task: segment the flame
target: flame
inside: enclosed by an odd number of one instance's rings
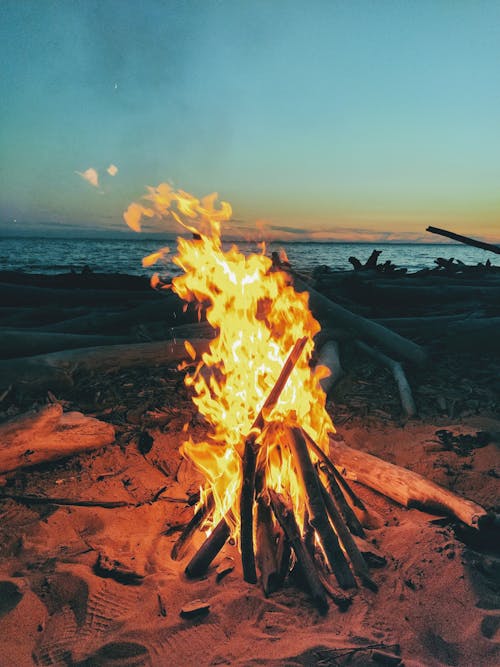
[[[225,516],[234,536],[238,536],[239,497],[242,480],[242,459],[245,440],[251,431],[252,425],[274,385],[295,342],[307,336],[305,347],[275,405],[264,417],[264,428],[259,436],[258,468],[264,472],[265,485],[291,497],[299,522],[303,520],[305,508],[283,426],[300,424],[323,449],[328,449],[328,434],[335,430],[325,407],[326,398],[318,379],[325,373],[312,373],[309,363],[313,349],[313,337],[321,328],[308,309],[308,293],[296,293],[287,274],[274,268],[263,247],[262,254],[243,255],[235,245],[225,252],[221,240],[221,224],[231,218],[232,208],[226,201],[216,205],[218,195],[212,194],[200,200],[181,190],[175,191],[166,183],[155,188],[148,188],[148,207],[132,203],[127,212],[135,227],[140,225],[140,213],[172,217],[192,234],[192,238],[178,238],[178,253],[172,261],[184,272],[173,280],[172,288],[182,299],[205,304],[208,321],[219,333],[192,371],[185,376],[185,383],[192,391],[194,403],[209,425],[209,435],[201,442],[188,437],[181,447],[182,454],[193,462],[207,482],[201,497],[211,490],[215,503],[211,526]],[[193,346],[187,342],[186,347],[192,359],[196,355]]]

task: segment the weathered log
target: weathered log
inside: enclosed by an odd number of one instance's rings
[[[103,305],[119,304],[124,305],[138,303],[145,300],[161,302],[163,298],[161,294],[152,290],[139,292],[135,291],[96,289],[69,289],[47,288],[23,285],[14,285],[0,282],[0,305],[27,305],[54,304],[60,306],[90,305],[94,306],[99,304]]]
[[[47,388],[53,391],[72,386],[72,375],[78,371],[96,371],[103,372],[136,366],[154,366],[182,361],[190,358],[182,340],[124,345],[112,345],[68,350],[40,355],[0,361],[0,390],[11,385],[22,388],[25,393],[34,393]],[[203,339],[189,341],[198,356],[208,349],[208,341]]]
[[[185,574],[190,578],[194,578],[203,576],[214,559],[223,547],[230,535],[230,529],[224,517],[219,522],[210,535],[203,543],[188,564],[185,570]]]
[[[321,346],[317,359],[316,366],[324,366],[331,372],[328,376],[321,379],[319,384],[327,395],[334,385],[342,376],[344,372],[341,366],[338,343],[334,340],[328,340]]]
[[[276,542],[270,507],[262,495],[258,497],[257,508],[257,519],[256,538],[257,550],[256,557],[258,566],[260,573],[260,580],[263,591],[266,597],[278,589],[280,580],[276,556]]]
[[[282,496],[272,489],[269,489],[272,510],[277,520],[285,533],[294,552],[310,592],[311,596],[316,607],[321,614],[325,614],[329,608],[324,589],[319,578],[315,565],[303,542],[292,508],[291,503],[284,500]]]
[[[255,481],[257,450],[256,440],[253,434],[246,438],[242,463],[242,475],[243,477],[240,496],[240,539],[242,563],[243,575],[244,580],[253,584],[257,582],[255,563],[253,535],[254,529],[253,509],[255,492]]]
[[[299,291],[309,291],[309,306],[321,325],[346,327],[356,333],[358,337],[379,344],[398,358],[402,358],[419,365],[425,363],[428,355],[422,347],[375,322],[355,314],[332,301],[307,285],[298,278],[294,278],[295,288]]]
[[[320,487],[327,511],[334,528],[352,565],[354,572],[361,580],[364,585],[374,591],[378,591],[378,586],[371,578],[367,565],[362,556],[353,538],[333,500],[319,478]]]
[[[353,449],[338,441],[330,440],[330,452],[336,466],[346,475],[409,508],[418,508],[432,513],[452,516],[474,528],[478,528],[482,518],[487,517],[487,512],[483,507],[472,501],[461,497],[414,472],[387,462],[377,457],[362,451]]]
[[[1,328],[0,333],[0,359],[6,359],[18,357],[24,357],[61,350],[119,344],[133,341],[130,336],[111,336],[63,334],[44,332],[33,330],[20,330]]]
[[[107,509],[115,509],[125,507],[138,507],[144,503],[134,503],[127,501],[113,501],[71,498],[63,497],[59,498],[55,497],[46,497],[29,494],[23,494],[7,493],[0,491],[0,501],[6,499],[10,499],[20,503],[35,504],[50,504],[62,506],[87,507],[97,507]]]
[[[429,226],[426,231],[447,237],[459,242],[488,251],[498,254],[500,254],[500,246],[491,244],[475,239],[442,229],[431,226]]]
[[[8,472],[21,468],[67,457],[76,453],[100,448],[113,442],[115,433],[112,425],[84,415],[79,412],[63,413],[62,408],[58,403],[46,407],[38,412],[29,412],[8,421],[0,425],[0,473]]]
[[[171,552],[171,558],[174,560],[180,560],[185,554],[191,539],[196,530],[200,527],[204,520],[210,516],[214,508],[214,501],[213,494],[209,491],[204,503],[200,506],[191,519],[182,531],[174,545]]]
[[[391,371],[399,391],[401,403],[406,416],[411,417],[415,416],[417,412],[416,406],[413,397],[412,392],[401,363],[398,362],[379,351],[369,346],[365,343],[361,341],[354,341],[359,349],[386,367]]]
[[[310,458],[306,442],[301,429],[297,427],[285,427],[285,432],[294,457],[297,472],[306,497],[310,519],[310,523],[316,531],[319,537],[326,556],[339,585],[343,588],[355,587],[356,583],[336,536],[329,521],[317,474]]]
[[[128,330],[131,326],[147,322],[161,321],[171,325],[193,323],[198,320],[198,313],[193,305],[188,305],[173,293],[168,293],[162,297],[142,303],[132,308],[128,308],[116,313],[104,313],[96,311],[70,319],[40,327],[40,330],[63,333],[102,333]]]

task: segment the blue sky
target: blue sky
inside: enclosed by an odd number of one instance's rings
[[[145,192],[145,187],[165,181],[200,196],[215,190],[234,207],[233,228],[250,237],[256,228],[271,237],[366,239],[377,238],[426,239],[425,227],[430,224],[500,242],[500,3],[496,1],[367,1],[205,0],[184,2],[143,0],[1,0],[0,11],[2,70],[0,85],[0,230],[80,234],[95,230],[123,230],[122,211]],[[91,167],[98,173],[98,188],[79,176]],[[112,177],[105,170],[113,163],[119,171]]]

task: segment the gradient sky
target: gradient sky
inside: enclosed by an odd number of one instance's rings
[[[366,1],[302,0],[185,0],[0,0],[1,63],[0,94],[0,232],[87,234],[100,229],[123,230],[122,211],[145,192],[145,187],[165,181],[200,196],[215,191],[234,206],[235,226],[251,236],[255,227],[279,238],[400,239],[439,240],[424,229],[429,224],[500,242],[500,4],[499,0]],[[99,188],[79,176],[91,167],[99,173]],[[105,171],[112,164],[119,168],[114,177]]]

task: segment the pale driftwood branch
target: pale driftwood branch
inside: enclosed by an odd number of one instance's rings
[[[190,358],[186,350],[183,339],[147,343],[141,343],[126,345],[111,345],[70,350],[0,361],[0,389],[10,385],[17,386],[30,393],[43,389],[58,390],[72,385],[72,375],[79,370],[104,372],[136,366],[154,366],[178,362]],[[190,342],[198,357],[208,349],[209,340],[205,339],[194,339]]]
[[[461,235],[442,229],[431,226],[429,226],[426,231],[450,238],[454,240],[465,244],[498,254],[500,254],[500,246],[487,243]]]
[[[410,386],[407,379],[402,365],[398,362],[379,351],[369,346],[365,343],[361,341],[355,341],[357,347],[390,370],[398,387],[401,403],[405,413],[408,417],[412,417],[416,415],[417,411]]]
[[[57,404],[46,407],[39,412],[26,413],[0,425],[0,473],[8,472],[21,468],[67,457],[79,452],[100,448],[113,442],[115,433],[112,425],[84,415],[79,412],[63,413],[61,406]]]
[[[307,285],[295,276],[294,281],[295,288],[301,292],[306,290],[309,294],[309,306],[321,325],[348,328],[361,338],[380,345],[395,356],[419,365],[425,363],[427,359],[427,353],[422,347],[379,324],[354,313],[335,303]]]
[[[432,513],[452,516],[474,528],[478,528],[481,519],[487,516],[487,512],[483,507],[472,501],[461,497],[414,472],[387,462],[365,452],[353,449],[338,441],[330,440],[330,454],[337,467],[350,478],[355,480],[383,494],[404,506],[418,508]]]

